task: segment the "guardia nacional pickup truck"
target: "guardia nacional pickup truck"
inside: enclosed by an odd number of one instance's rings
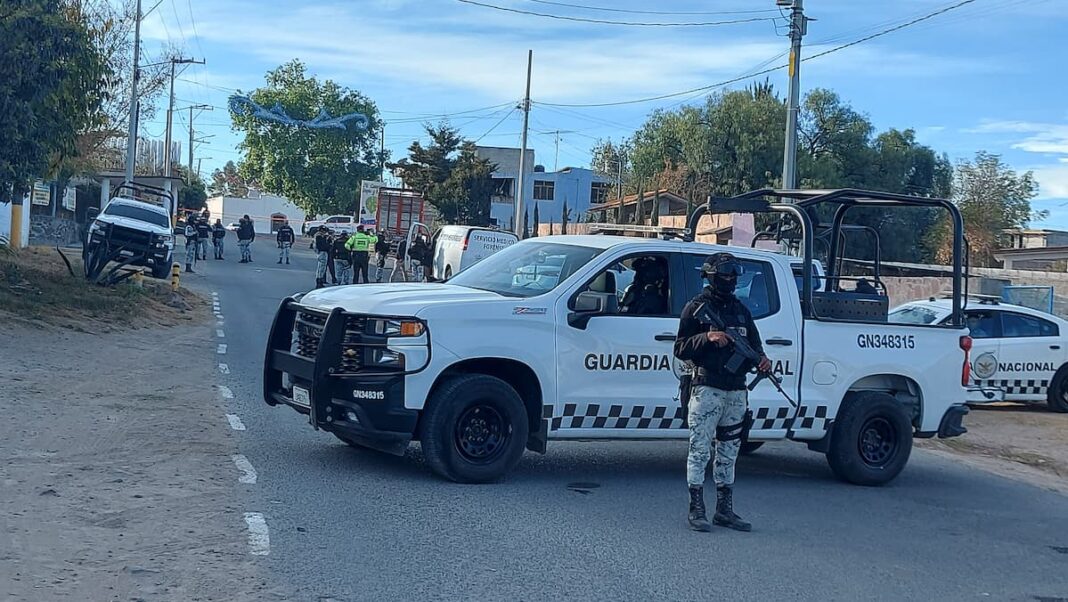
[[[704,212],[769,213],[799,225],[804,233],[800,286],[794,276],[798,258],[767,250],[602,235],[537,237],[503,249],[445,283],[369,285],[325,288],[285,299],[274,318],[264,363],[264,398],[270,406],[289,406],[308,417],[311,425],[353,445],[402,454],[411,441],[419,441],[429,465],[440,476],[463,483],[498,480],[514,467],[526,449],[543,453],[550,441],[604,439],[686,439],[678,393],[680,366],[671,353],[682,308],[703,286],[698,268],[709,254],[729,249],[744,266],[736,292],[755,317],[768,355],[794,405],[765,380],[750,393],[751,443],[791,438],[825,454],[835,474],[846,481],[870,486],[891,481],[907,464],[914,437],[953,437],[961,434],[971,341],[961,317],[962,233],[960,214],[947,201],[854,190],[820,191],[761,190],[701,206],[689,222],[691,233]],[[838,234],[851,208],[936,207],[948,212],[956,229],[953,297],[949,321],[939,325],[888,324],[888,296],[877,278],[874,293],[850,290],[850,279],[835,272]],[[813,288],[813,215],[829,211],[835,215],[819,291]]]

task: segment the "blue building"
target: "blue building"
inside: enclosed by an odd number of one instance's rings
[[[589,206],[606,202],[612,184],[611,180],[589,169],[569,167],[553,172],[547,172],[542,166],[535,164],[534,151],[528,150],[524,167],[524,191],[523,198],[528,224],[532,223],[535,205],[538,209],[540,223],[560,223],[565,204],[570,214],[570,221],[574,222],[579,215],[584,217]],[[477,156],[490,160],[498,168],[492,173],[496,188],[492,198],[491,217],[501,229],[512,229],[515,194],[517,184],[520,148],[480,147],[476,151]]]

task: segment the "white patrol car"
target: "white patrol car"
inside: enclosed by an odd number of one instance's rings
[[[972,386],[968,400],[975,403],[999,401],[1046,402],[1051,410],[1068,413],[1068,321],[1046,313],[1026,307],[989,301],[969,304],[964,310],[973,343],[971,369]],[[947,320],[951,311],[951,302],[944,299],[909,302],[890,312],[890,321],[905,324],[940,324]]]
[[[467,483],[498,479],[516,464],[525,448],[544,453],[548,440],[631,439],[686,439],[679,399],[679,371],[672,350],[682,307],[703,287],[698,268],[709,254],[729,249],[745,267],[736,292],[754,315],[775,370],[796,407],[766,382],[751,391],[752,441],[795,439],[825,454],[838,477],[857,484],[882,484],[894,478],[908,461],[913,437],[962,435],[969,340],[961,326],[887,324],[887,297],[843,291],[814,291],[796,287],[791,257],[754,249],[609,236],[550,236],[522,241],[495,254],[443,284],[364,285],[321,289],[284,300],[272,325],[265,357],[264,396],[268,405],[287,405],[308,416],[311,424],[351,444],[402,454],[411,440],[419,440],[431,469],[446,478]],[[633,279],[634,266],[655,270],[663,308],[652,315],[627,311],[634,297],[619,284]]]

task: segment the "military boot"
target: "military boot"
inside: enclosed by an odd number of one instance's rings
[[[187,263],[185,267],[185,272],[188,273],[194,273],[194,272],[191,267],[191,264]]]
[[[701,532],[711,532],[711,524],[707,521],[706,512],[703,496],[703,488],[699,486],[689,486],[689,493],[690,498],[688,519],[691,529]]]
[[[751,524],[743,520],[733,512],[733,491],[731,487],[727,486],[719,486],[717,489],[717,502],[716,511],[713,518],[713,522],[717,525],[740,531],[746,532],[751,531]]]

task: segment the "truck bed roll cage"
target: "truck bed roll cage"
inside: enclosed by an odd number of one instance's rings
[[[817,221],[813,218],[816,208],[822,206],[835,206],[834,214],[827,239],[828,252],[825,278],[827,282],[838,282],[841,278],[838,266],[842,251],[844,220],[850,209],[857,207],[911,207],[944,209],[949,215],[953,225],[952,304],[951,326],[963,327],[963,296],[965,288],[965,252],[963,219],[957,207],[946,199],[913,196],[901,194],[847,188],[831,190],[783,190],[764,188],[731,197],[710,197],[706,203],[697,207],[688,222],[688,239],[692,241],[700,220],[705,214],[746,213],[778,213],[792,216],[801,226],[801,234],[803,265],[801,299],[804,318],[816,318],[813,301],[812,280],[813,245]]]

